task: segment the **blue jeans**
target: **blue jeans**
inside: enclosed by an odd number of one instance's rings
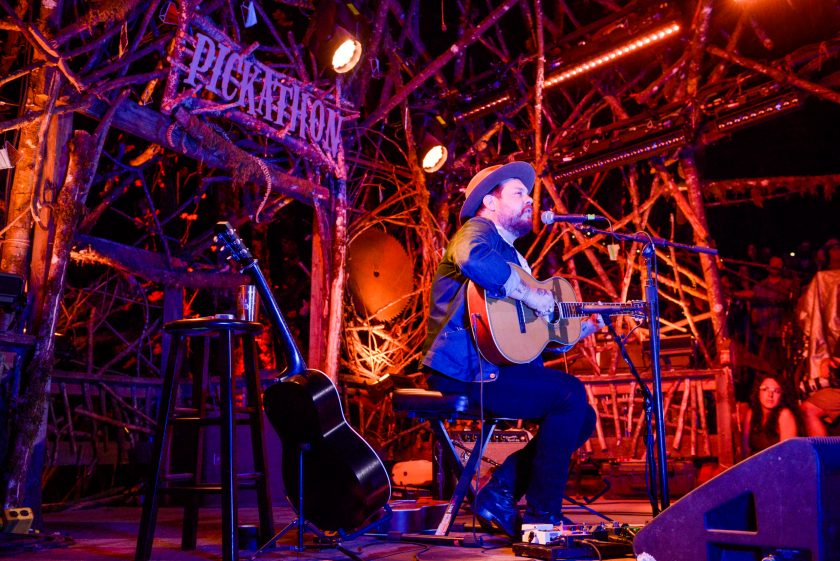
[[[515,498],[525,495],[531,508],[559,517],[562,513],[562,506],[571,455],[590,437],[595,425],[595,412],[588,403],[583,383],[569,374],[544,367],[536,361],[528,364],[501,367],[498,378],[490,383],[462,382],[430,370],[428,383],[431,388],[449,394],[467,395],[470,402],[470,408],[477,411],[483,398],[485,417],[521,419],[538,422],[539,429],[536,435],[525,447],[510,455],[494,473],[493,480],[513,491]]]

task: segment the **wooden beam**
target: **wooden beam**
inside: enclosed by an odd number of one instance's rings
[[[521,0],[506,0],[477,26],[460,39],[406,84],[393,96],[375,111],[361,124],[361,128],[369,128],[387,115],[427,80],[467,47],[473,43],[492,25],[514,5]]]
[[[167,287],[215,289],[231,289],[243,284],[247,284],[247,277],[236,273],[208,272],[199,272],[185,268],[179,269],[166,268],[164,255],[88,235],[76,235],[76,247],[71,254],[72,260],[82,262],[104,264],[148,280],[159,283]]]
[[[229,142],[217,143],[211,135],[209,126],[199,131],[187,130],[177,122],[154,110],[127,100],[118,107],[112,123],[113,127],[191,158],[200,161],[213,168],[238,171],[243,169],[244,152]],[[293,176],[278,169],[274,166],[263,162],[269,172],[274,191],[294,198],[311,206],[313,198],[327,200],[330,196],[329,191],[322,186],[307,180]],[[261,186],[267,186],[267,178],[255,161],[245,167],[247,175],[244,179]],[[104,103],[96,102],[82,109],[83,114],[99,119],[104,115],[107,107]],[[250,155],[253,160],[258,159]]]
[[[711,45],[706,49],[709,53],[739,65],[750,70],[763,74],[782,84],[787,84],[829,101],[840,104],[840,93],[836,92],[831,89],[807,80],[800,78],[791,72],[787,72],[767,66],[742,56],[727,52],[715,46]]]

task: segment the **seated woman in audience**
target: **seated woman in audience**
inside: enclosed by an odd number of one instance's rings
[[[745,457],[756,453],[778,442],[799,435],[797,415],[798,409],[795,403],[792,391],[785,391],[775,376],[758,376],[751,398],[750,409],[746,415],[743,433],[744,439],[743,443]]]

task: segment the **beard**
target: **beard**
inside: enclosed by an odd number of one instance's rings
[[[525,235],[531,231],[531,222],[529,208],[525,208],[521,213],[507,215],[500,217],[500,225],[518,238]]]

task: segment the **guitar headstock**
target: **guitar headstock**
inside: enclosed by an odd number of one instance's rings
[[[238,264],[243,267],[251,265],[256,261],[253,256],[245,245],[229,222],[221,221],[215,225],[214,230],[216,234],[215,238],[222,244],[220,250],[227,250],[230,254],[228,258],[232,259]]]

